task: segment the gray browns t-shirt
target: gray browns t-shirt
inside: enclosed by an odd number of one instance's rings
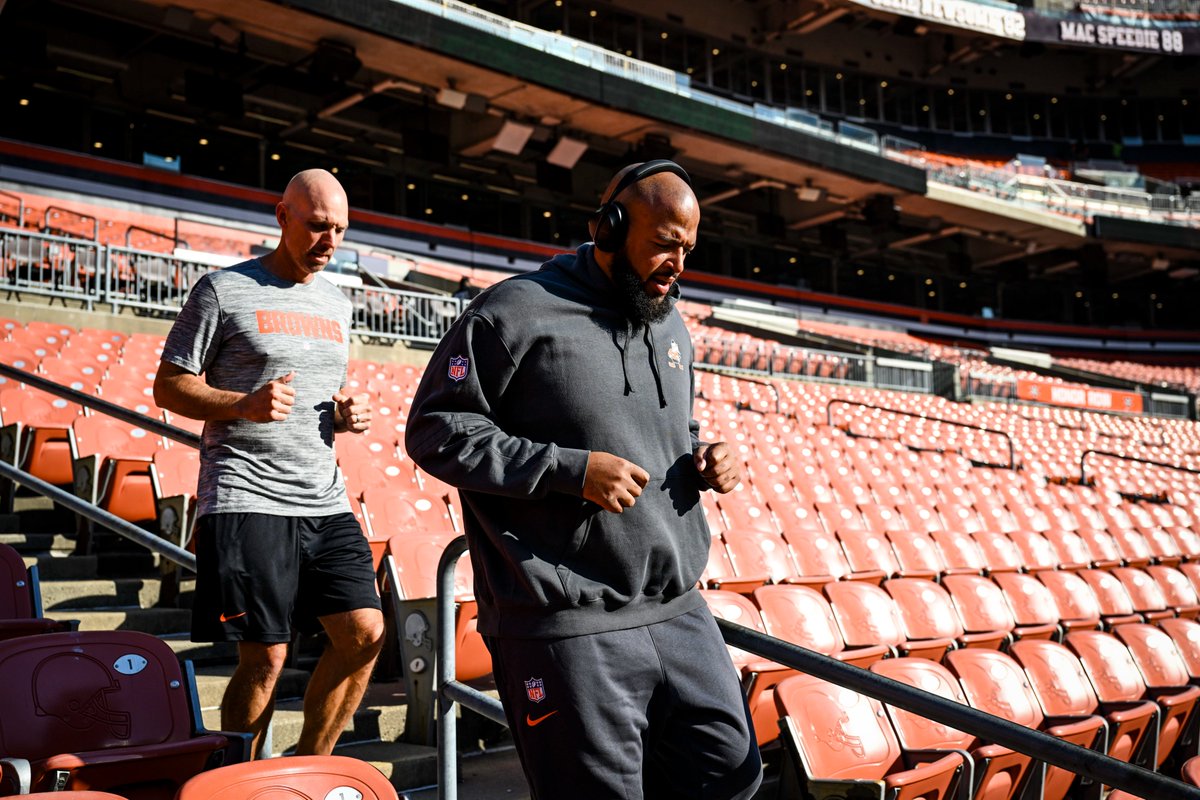
[[[208,274],[195,284],[166,341],[162,359],[206,378],[208,385],[225,391],[252,392],[269,381],[294,371],[295,405],[286,420],[266,423],[244,421],[207,421],[203,429],[197,514],[252,512],[289,516],[321,516],[350,511],[345,491],[337,471],[333,448],[333,395],[345,384],[351,304],[339,288],[319,276],[306,284],[280,280],[255,259]]]

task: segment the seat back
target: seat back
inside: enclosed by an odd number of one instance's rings
[[[1133,602],[1127,590],[1120,581],[1111,573],[1105,570],[1082,570],[1079,574],[1092,589],[1096,596],[1102,617],[1128,616],[1135,612]]]
[[[175,800],[250,800],[257,798],[284,796],[298,800],[338,800],[352,798],[363,800],[398,800],[398,794],[389,781],[375,767],[359,759],[334,755],[318,756],[296,756],[235,764],[204,772],[189,779],[179,790]]]
[[[159,497],[182,495],[194,496],[197,492],[200,464],[199,450],[183,445],[177,445],[170,448],[157,451],[153,457],[153,473],[156,486],[156,492]]]
[[[1070,632],[1065,638],[1065,643],[1079,658],[1085,669],[1100,702],[1128,702],[1141,699],[1146,691],[1145,683],[1137,666],[1127,647],[1110,634],[1090,630]]]
[[[1062,620],[1079,620],[1093,622],[1098,625],[1100,620],[1100,608],[1099,603],[1092,589],[1076,572],[1054,571],[1040,573],[1037,579],[1051,591]]]
[[[147,431],[112,418],[97,414],[92,416],[76,418],[72,424],[74,453],[76,457],[92,455],[117,458],[151,459],[161,442],[160,438]]]
[[[754,600],[759,607],[765,630],[769,635],[827,655],[832,655],[844,650],[844,643],[829,603],[821,593],[809,587],[786,585],[761,586],[754,590]]]
[[[966,632],[999,631],[1011,631],[1015,626],[1015,621],[999,587],[990,579],[974,575],[954,575],[944,577],[943,583],[950,596]]]
[[[1140,613],[1151,612],[1163,612],[1166,608],[1166,599],[1157,582],[1144,570],[1127,567],[1119,567],[1112,570],[1113,576],[1118,579],[1128,593],[1134,610]]]
[[[849,647],[857,647],[881,645],[896,647],[905,641],[904,630],[899,613],[893,600],[883,589],[870,583],[851,581],[828,584],[825,589],[844,640]]]
[[[1189,674],[1186,663],[1170,635],[1158,627],[1146,624],[1130,624],[1117,627],[1113,632],[1128,649],[1139,669],[1146,686],[1150,689],[1187,686],[1189,682]]]
[[[877,661],[869,667],[872,672],[930,692],[966,706],[967,701],[957,680],[944,665],[923,658],[902,657]],[[920,715],[887,705],[887,710],[902,744],[907,749],[969,749],[975,740],[974,736]]]
[[[764,633],[766,632],[760,612],[748,598],[735,592],[723,590],[700,590],[713,616]],[[726,646],[733,662],[739,668],[747,664],[762,660],[761,657],[732,646]]]
[[[798,722],[791,729],[798,734],[795,742],[803,767],[810,778],[837,780],[881,780],[894,769],[901,756],[900,744],[880,702],[806,674],[801,674],[787,679],[776,686],[775,699],[780,714]]]
[[[1092,714],[1098,706],[1099,702],[1079,658],[1065,646],[1056,642],[1037,639],[1025,639],[1014,643],[1010,649],[1010,654],[1023,668],[1046,716],[1072,716]]]
[[[1167,618],[1157,623],[1171,637],[1183,660],[1189,674],[1194,679],[1200,678],[1200,624],[1194,620],[1181,618]]]
[[[731,527],[722,534],[733,566],[737,575],[744,578],[752,577],[767,578],[774,582],[782,581],[797,574],[797,568],[791,558],[791,553],[787,544],[778,533],[756,529]]]
[[[90,631],[29,636],[0,642],[0,683],[8,688],[4,712],[0,717],[0,753],[33,760],[54,755],[184,741],[192,736],[192,726],[185,682],[176,656],[164,641],[148,634],[131,631]]]
[[[1033,576],[1026,573],[997,573],[992,579],[1000,587],[1018,625],[1058,624],[1060,618],[1060,613],[1053,595],[1047,587]]]
[[[911,640],[948,638],[955,639],[963,634],[963,627],[944,588],[930,580],[901,578],[887,581],[882,585],[885,591],[895,600],[907,638]]]
[[[971,706],[986,712],[1035,729],[1041,725],[1044,715],[1020,665],[1006,654],[994,650],[966,648],[949,652],[946,657],[946,664],[957,677]]]
[[[1003,571],[1019,571],[1023,565],[1023,560],[1017,547],[1005,533],[991,531],[973,534],[974,539],[984,554],[987,567],[993,573]]]
[[[9,545],[0,543],[0,620],[33,619],[34,611],[30,588],[30,579],[28,571],[20,554]]]

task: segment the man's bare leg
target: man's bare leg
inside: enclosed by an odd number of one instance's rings
[[[330,754],[338,738],[361,701],[383,643],[384,635],[383,615],[378,609],[359,609],[319,618],[329,638],[326,648],[311,676],[304,700],[304,726],[294,753],[298,755]]]
[[[252,753],[255,758],[261,757],[264,735],[273,714],[275,691],[278,679],[286,662],[288,643],[268,644],[252,642],[238,642],[239,663],[226,688],[221,705],[221,724],[223,730],[253,733]]]

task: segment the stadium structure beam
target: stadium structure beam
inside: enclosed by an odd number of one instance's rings
[[[712,205],[742,194],[765,188],[780,189],[786,189],[787,185],[781,182],[769,179],[759,179],[743,187],[735,187],[709,196],[699,201],[701,207]]]

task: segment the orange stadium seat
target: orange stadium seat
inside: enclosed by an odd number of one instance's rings
[[[743,581],[753,581],[779,583],[793,581],[799,571],[792,559],[790,548],[779,534],[755,529],[734,530],[730,529],[722,534],[736,576]]]
[[[959,680],[965,695],[973,707],[1057,737],[1076,745],[1091,748],[1101,745],[1104,739],[1106,723],[1100,716],[1091,716],[1049,724],[1021,666],[1008,655],[996,651],[979,649],[962,649],[947,653],[946,664]],[[1064,769],[1047,765],[1043,785],[1043,800],[1062,800],[1079,776]]]
[[[1158,583],[1144,570],[1127,567],[1111,569],[1111,574],[1118,579],[1128,593],[1134,609],[1145,621],[1152,622],[1160,619],[1177,616],[1173,609],[1168,609],[1166,597]]]
[[[899,578],[883,582],[883,588],[895,601],[907,640],[903,648],[906,655],[939,661],[950,648],[958,646],[974,646],[997,647],[1004,636],[996,634],[967,634],[953,606],[951,598],[941,586],[927,579]]]
[[[391,562],[398,585],[392,588],[399,600],[419,600],[437,597],[437,570],[443,551],[456,536],[453,532],[410,532],[392,536],[388,541],[384,557]],[[457,563],[454,579],[456,611],[456,675],[459,680],[471,680],[491,674],[491,656],[477,630],[478,609],[474,598],[473,573],[470,558],[461,558]]]
[[[780,585],[776,586],[764,586],[754,590],[753,598],[759,608],[766,632],[770,635],[858,666],[866,667],[889,654],[889,649],[886,645],[868,646],[848,651],[827,599],[818,591],[810,587]]]
[[[956,753],[945,755],[932,762],[917,758],[903,749],[881,703],[875,700],[802,673],[789,678],[776,687],[775,696],[788,755],[781,781],[782,796],[798,797],[818,786],[826,796],[857,796],[856,792],[865,791],[866,796],[878,796],[882,788],[888,800],[946,800],[951,797],[964,770],[964,758]]]
[[[52,484],[61,485],[71,484],[73,477],[69,434],[72,422],[84,412],[81,407],[52,394],[37,389],[8,385],[0,389],[0,418],[5,426],[17,425],[11,434],[11,440],[0,441],[0,450],[9,446],[16,447],[12,459],[18,467]]]
[[[156,637],[133,631],[89,631],[31,636],[0,642],[0,681],[10,689],[0,723],[0,759],[0,793],[43,791],[53,788],[156,792],[140,796],[169,798],[186,779],[214,765],[244,760],[249,756],[249,736],[242,734],[220,734],[201,731],[191,703],[192,686],[171,649]],[[27,782],[19,777],[12,759],[26,759],[29,769]]]
[[[1148,688],[1144,678],[1128,648],[1113,635],[1095,631],[1074,631],[1065,636],[1065,644],[1078,656],[1101,702],[1112,703],[1154,700],[1160,708],[1156,766],[1162,766],[1179,740],[1200,696],[1200,688],[1192,686],[1187,689],[1157,692]]]
[[[1017,796],[1030,772],[1031,758],[999,745],[984,743],[976,737],[943,724],[889,705],[885,706],[901,743],[906,750],[923,751],[955,751],[968,752],[972,758],[971,768],[963,779],[971,797],[989,800],[1008,800]],[[877,662],[870,667],[872,672],[939,695],[967,706],[967,701],[957,680],[944,665],[922,658],[896,658]],[[963,790],[960,797],[969,793]]]
[[[1044,640],[1027,639],[1014,643],[1009,653],[1023,668],[1046,716],[1051,717],[1080,717],[1099,714],[1105,718],[1109,725],[1107,754],[1120,760],[1149,765],[1154,762],[1158,713],[1156,704],[1149,701],[1136,701],[1128,703],[1101,703],[1078,657],[1063,644]]]
[[[856,649],[877,647],[881,645],[893,652],[898,652],[907,645],[903,624],[895,602],[883,589],[871,583],[855,581],[844,581],[826,585],[824,589],[847,647],[848,655],[844,660],[850,660],[850,653]]]
[[[150,461],[162,447],[161,439],[144,430],[108,417],[96,415],[76,418],[72,424],[70,441],[76,494],[126,520],[135,523],[151,522],[157,518],[150,475]]]
[[[1124,585],[1110,571],[1104,570],[1092,569],[1082,570],[1078,573],[1092,590],[1098,603],[1102,622],[1106,628],[1113,628],[1119,625],[1144,621],[1142,616],[1135,611],[1133,601]]]
[[[1052,592],[1033,575],[1026,573],[1005,573],[993,574],[992,579],[1000,588],[1016,622],[1015,636],[1018,640],[1029,638],[1052,638],[1056,640],[1061,639],[1061,615]]]
[[[204,772],[189,779],[179,790],[175,800],[249,800],[283,793],[296,800],[337,800],[353,798],[360,800],[398,800],[398,794],[387,778],[369,763],[356,758],[334,755],[322,756],[296,756],[235,764]]]

